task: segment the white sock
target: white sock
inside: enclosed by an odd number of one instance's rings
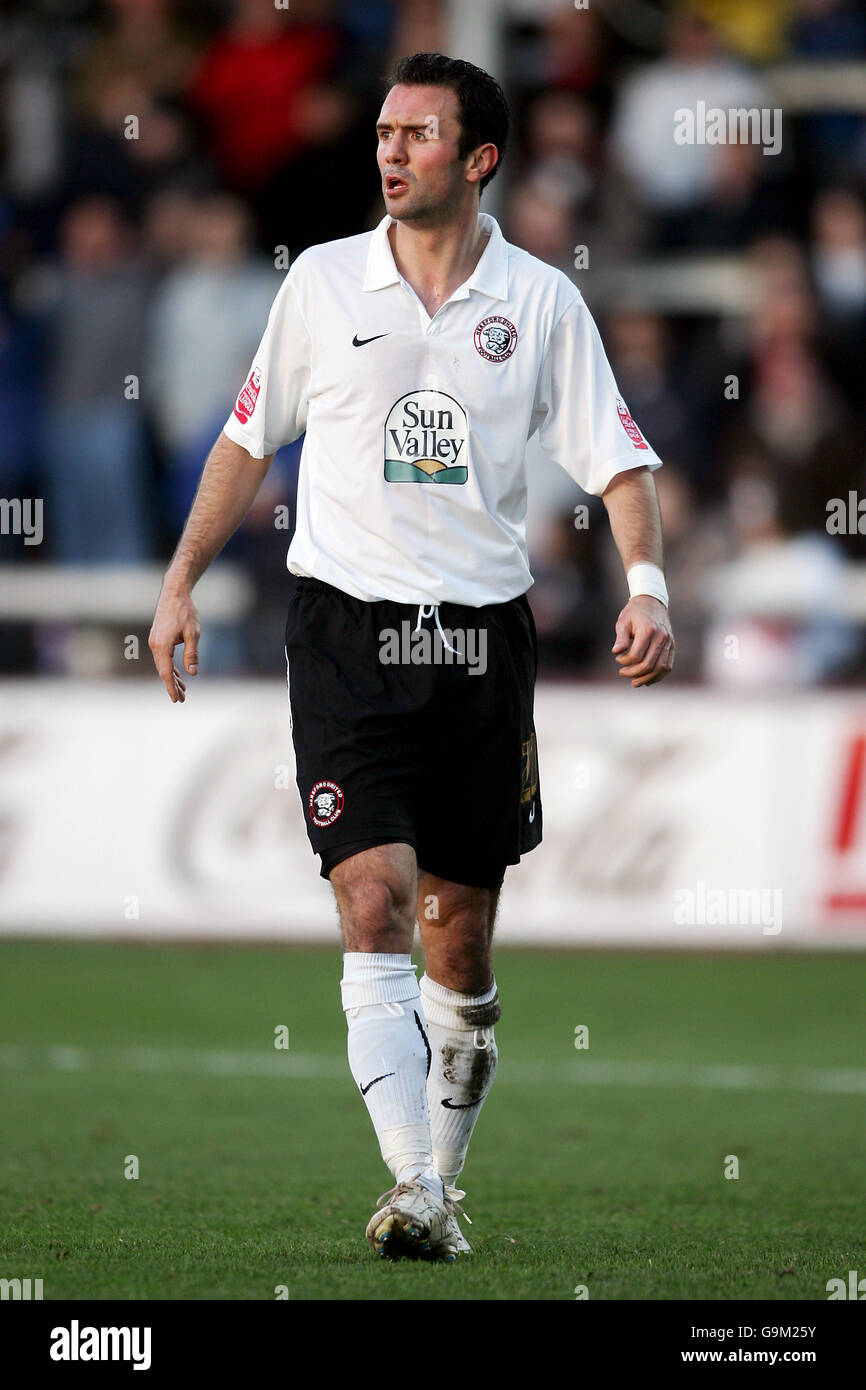
[[[377,1136],[383,1158],[398,1182],[416,1179],[441,1198],[442,1184],[433,1162],[426,1089],[431,1054],[415,970],[409,955],[346,952],[343,957],[342,1002],[347,1018],[349,1063],[354,1080],[361,1090]]]
[[[489,990],[477,996],[461,994],[438,984],[425,974],[419,984],[433,1057],[427,1082],[427,1093],[434,1164],[447,1186],[455,1186],[465,1160],[471,1136],[496,1072],[498,1056],[493,1026],[501,1014],[495,979]]]

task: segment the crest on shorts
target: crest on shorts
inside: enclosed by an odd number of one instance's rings
[[[490,362],[501,362],[507,360],[514,352],[518,337],[516,328],[508,319],[501,316],[491,316],[482,320],[477,326],[474,333],[475,346],[480,355]]]
[[[308,801],[310,818],[317,827],[326,827],[336,821],[342,812],[344,804],[344,793],[338,784],[329,780],[322,780],[315,783],[310,792]]]
[[[238,420],[244,425],[248,422],[254,411],[260,388],[262,374],[260,368],[254,367],[247,382],[239,394],[233,413]]]

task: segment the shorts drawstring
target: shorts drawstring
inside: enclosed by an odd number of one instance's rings
[[[457,650],[448,643],[441,625],[439,613],[439,606],[432,604],[426,605],[422,603],[419,606],[417,623],[414,632],[420,631],[422,620],[431,616],[435,616],[436,625],[446,649],[457,655],[461,654]]]

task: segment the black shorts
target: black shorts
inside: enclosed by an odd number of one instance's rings
[[[479,608],[444,603],[438,608],[439,624],[463,661],[447,652],[428,606],[420,624],[427,636],[414,636],[420,606],[387,601],[365,602],[321,581],[291,575],[285,647],[297,781],[308,835],[325,879],[342,859],[378,844],[403,841],[415,847],[419,868],[455,883],[492,888],[500,887],[507,867],[542,841],[542,814],[533,709],[537,654],[535,626],[526,596]]]

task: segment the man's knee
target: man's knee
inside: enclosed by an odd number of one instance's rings
[[[460,885],[448,885],[444,890],[434,895],[436,902],[436,912],[429,915],[425,909],[423,927],[429,927],[431,936],[471,944],[472,951],[476,951],[482,946],[489,947],[493,934],[493,928],[499,895],[499,891]]]
[[[422,935],[428,974],[445,987],[461,993],[478,994],[489,988],[492,978],[492,938],[497,894],[481,889],[458,889],[443,895],[438,918],[428,918],[422,922]]]
[[[337,899],[346,950],[368,952],[410,952],[414,931],[417,876],[414,853],[410,845],[378,846],[344,860],[331,871],[330,878]]]

